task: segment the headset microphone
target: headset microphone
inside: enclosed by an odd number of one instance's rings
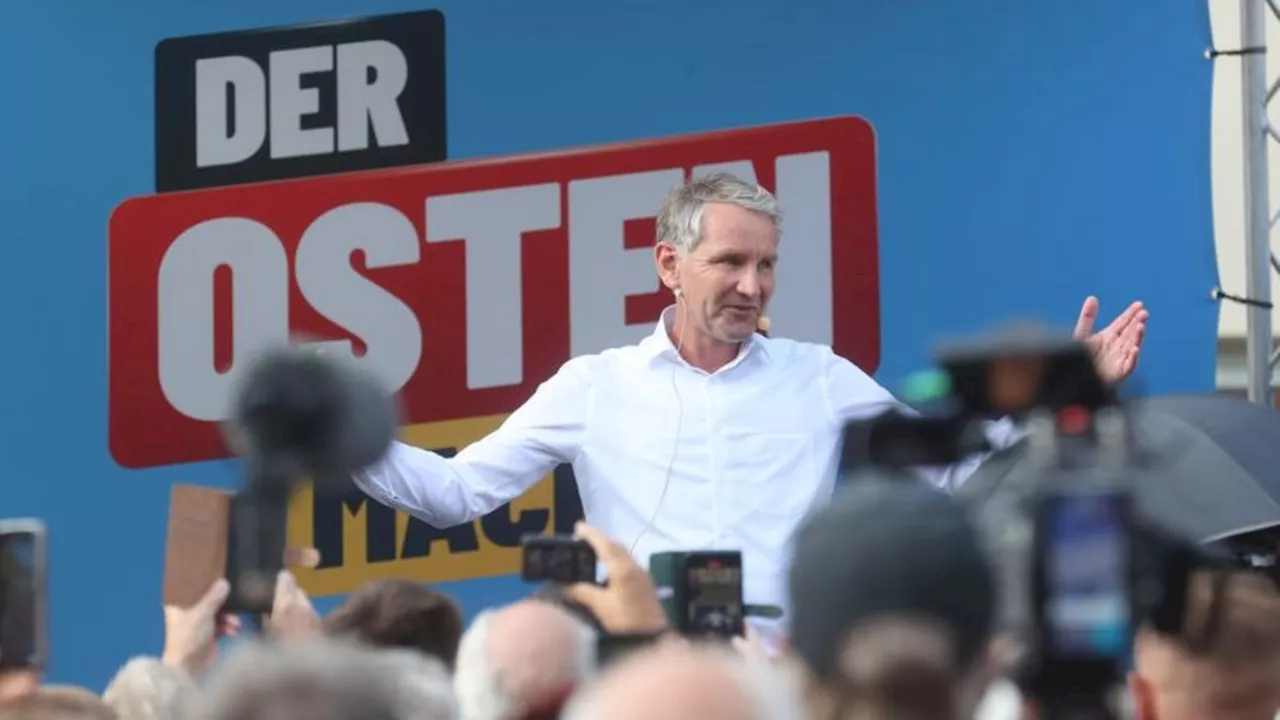
[[[765,315],[760,315],[757,321],[757,328],[760,332],[767,333],[771,327],[771,321],[769,317]]]

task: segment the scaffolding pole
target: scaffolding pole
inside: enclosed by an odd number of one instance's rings
[[[1246,361],[1248,400],[1271,407],[1273,394],[1271,387],[1272,367],[1280,358],[1272,355],[1272,336],[1270,276],[1272,261],[1269,238],[1271,226],[1268,175],[1268,137],[1275,135],[1267,120],[1267,106],[1270,95],[1266,75],[1266,5],[1274,12],[1278,9],[1272,0],[1240,0],[1241,44],[1244,148],[1246,259],[1246,297],[1253,302],[1246,303],[1247,323]]]

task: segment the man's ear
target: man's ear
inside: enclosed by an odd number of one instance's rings
[[[679,270],[679,254],[675,247],[667,243],[659,243],[655,244],[655,264],[660,280],[667,289],[674,291],[680,285]]]

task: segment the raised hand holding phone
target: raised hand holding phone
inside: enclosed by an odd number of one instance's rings
[[[582,582],[571,585],[564,590],[565,596],[589,609],[607,632],[617,635],[630,634],[660,633],[669,627],[650,575],[638,565],[622,545],[584,523],[577,523],[574,535],[590,545],[604,567],[609,581],[605,586]]]
[[[166,665],[182,670],[195,680],[201,678],[216,662],[219,638],[234,636],[240,631],[240,620],[236,616],[220,614],[229,593],[231,585],[224,579],[217,579],[192,607],[184,608],[173,605],[164,605],[165,645],[161,661]]]

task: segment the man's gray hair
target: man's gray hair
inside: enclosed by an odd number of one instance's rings
[[[526,698],[519,698],[504,675],[516,668],[503,668],[490,649],[494,616],[500,611],[485,610],[478,615],[463,635],[459,646],[454,677],[454,688],[459,703],[462,720],[504,720],[526,714],[531,709],[526,707]],[[538,671],[546,674],[538,683],[549,687],[561,685],[570,690],[593,675],[596,663],[596,635],[593,629],[567,612],[556,608],[574,628],[576,646],[568,654],[544,657]]]
[[[373,649],[334,639],[323,638],[293,641],[273,646],[254,643],[235,651],[207,689],[192,716],[196,720],[457,720],[458,710],[446,667],[439,660],[409,651]]]
[[[771,218],[780,239],[782,217],[776,198],[767,190],[757,184],[744,181],[727,172],[713,172],[677,186],[669,193],[658,213],[656,236],[657,242],[673,245],[682,257],[693,251],[702,239],[703,216],[706,206],[713,203],[730,204]]]

